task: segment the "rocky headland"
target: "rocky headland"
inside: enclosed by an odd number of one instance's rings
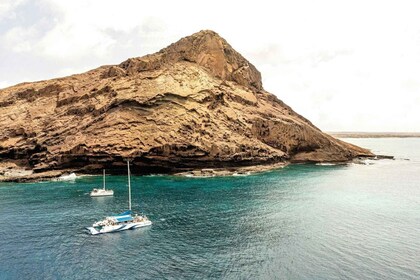
[[[342,141],[322,132],[309,121],[294,111],[274,95],[264,90],[259,71],[215,32],[206,30],[184,38],[156,53],[137,58],[130,58],[118,65],[104,66],[84,73],[51,80],[19,84],[0,91],[0,180],[7,181],[25,181],[57,176],[64,172],[99,173],[104,167],[111,173],[125,172],[125,159],[131,159],[133,173],[178,173],[196,169],[229,168],[309,162],[344,162],[357,158],[374,156],[370,151]]]

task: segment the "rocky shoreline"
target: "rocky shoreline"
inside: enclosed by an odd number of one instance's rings
[[[193,177],[209,177],[232,176],[244,176],[268,171],[283,168],[290,163],[284,162],[279,163],[269,164],[263,165],[247,166],[243,167],[221,168],[210,168],[196,169],[188,171],[176,173],[172,174],[176,176]]]
[[[21,168],[15,165],[9,165],[8,167],[0,166],[0,182],[36,182],[54,180],[58,180],[61,176],[65,176],[75,172],[78,175],[98,175],[98,172],[88,172],[75,169],[57,170],[53,170],[42,172],[32,172],[34,171]],[[278,163],[267,164],[259,165],[216,168],[198,168],[175,172],[169,172],[164,174],[177,176],[192,177],[204,177],[227,176],[236,176],[247,175],[282,168],[290,164],[286,162],[280,162]],[[146,173],[145,175],[150,175]]]
[[[379,160],[386,159],[393,160],[394,156],[380,155],[369,157],[360,157],[348,161],[316,162],[305,162],[295,163],[283,161],[283,162],[245,166],[218,167],[206,168],[193,168],[177,172],[168,172],[163,174],[186,177],[203,177],[238,176],[243,176],[270,171],[283,168],[291,164],[305,164],[328,165],[345,165],[350,163],[359,164],[366,164],[366,160]],[[87,176],[98,175],[100,171],[94,172],[88,172],[78,169],[51,170],[42,172],[36,172],[21,167],[12,163],[0,165],[0,182],[36,182],[54,180],[60,180],[60,176],[66,176],[72,173],[77,173],[78,176]],[[150,175],[144,173],[141,175]]]

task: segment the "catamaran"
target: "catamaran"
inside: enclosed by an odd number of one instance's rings
[[[105,168],[103,171],[103,188],[101,189],[94,188],[90,193],[90,197],[108,196],[112,196],[114,195],[114,191],[112,190],[107,190],[105,187]]]
[[[90,234],[95,235],[104,233],[108,233],[121,231],[130,229],[134,229],[138,228],[152,225],[152,222],[144,215],[134,214],[131,209],[131,191],[130,172],[130,168],[129,161],[127,161],[128,175],[128,197],[129,195],[128,204],[128,210],[120,214],[112,216],[107,217],[103,220],[94,223],[91,227],[87,227]]]

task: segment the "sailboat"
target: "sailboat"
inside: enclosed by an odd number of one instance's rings
[[[94,188],[90,193],[90,197],[108,196],[112,196],[114,195],[114,191],[112,190],[107,190],[105,187],[105,168],[103,171],[103,188],[101,189]]]
[[[94,223],[91,227],[87,227],[90,234],[95,235],[104,233],[108,233],[121,231],[130,229],[134,229],[138,228],[152,225],[152,222],[144,215],[138,215],[133,213],[131,209],[131,189],[130,172],[130,168],[129,161],[127,161],[128,175],[128,210],[124,212],[117,215],[107,217],[103,220]]]

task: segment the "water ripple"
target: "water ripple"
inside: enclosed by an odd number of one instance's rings
[[[390,142],[377,139],[360,144],[369,147],[369,143],[400,157],[409,157],[410,161],[380,161],[368,166],[353,165],[343,166],[292,165],[280,170],[257,175],[217,178],[179,178],[168,176],[133,177],[133,205],[136,211],[144,211],[154,223],[152,227],[106,235],[92,236],[86,234],[84,227],[105,216],[125,209],[127,202],[126,177],[110,176],[108,183],[114,187],[115,197],[94,200],[85,194],[102,182],[101,178],[96,176],[79,178],[74,183],[52,182],[37,184],[2,184],[0,188],[0,279],[88,279],[92,278],[123,279],[318,279],[420,279],[420,190],[419,186],[420,154],[409,154],[408,149],[420,151],[420,140],[406,140],[403,145],[396,140]]]

